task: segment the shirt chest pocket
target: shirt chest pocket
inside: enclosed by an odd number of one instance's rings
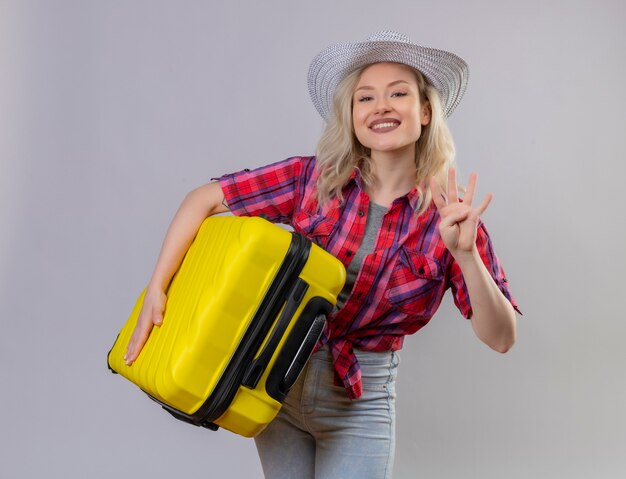
[[[314,213],[314,214],[306,212],[301,210],[294,214],[293,219],[293,226],[295,231],[303,234],[314,242],[322,247],[326,245],[327,239],[335,227],[336,221],[321,214]]]
[[[398,257],[391,274],[385,296],[391,305],[412,316],[423,316],[430,317],[436,310],[441,300],[444,287],[444,278],[443,271],[438,261],[432,256],[402,247],[399,252]]]

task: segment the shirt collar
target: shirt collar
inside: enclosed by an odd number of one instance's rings
[[[397,202],[406,200],[413,211],[417,211],[420,204],[420,196],[417,187],[414,187],[406,194],[394,200],[394,203]],[[348,182],[354,181],[360,190],[364,191],[363,185],[363,181],[358,167],[355,167],[351,174]]]
[[[358,166],[355,166],[350,176],[349,181],[355,181],[359,187],[360,189],[362,186],[362,180]]]
[[[420,202],[421,198],[418,191],[417,187],[414,187],[405,195],[408,202],[411,208],[415,211],[418,209]]]

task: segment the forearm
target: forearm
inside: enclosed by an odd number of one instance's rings
[[[516,321],[515,312],[511,304],[497,286],[480,257],[478,251],[474,251],[456,259],[460,266],[469,295],[472,308],[472,326],[478,338],[494,350],[504,353],[513,346],[516,336]]]
[[[202,186],[192,191],[186,196],[174,217],[168,229],[152,276],[148,288],[156,288],[162,291],[166,290],[174,274],[179,267],[185,254],[195,237],[200,226],[204,219],[211,215],[228,211],[219,183],[211,183]]]

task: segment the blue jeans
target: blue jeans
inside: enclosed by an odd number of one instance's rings
[[[396,352],[378,352],[355,351],[362,370],[363,395],[355,400],[349,400],[343,387],[334,384],[334,371],[331,354],[326,347],[314,354],[292,388],[278,416],[255,440],[266,479],[383,479],[391,477],[395,448],[395,380],[399,358]]]

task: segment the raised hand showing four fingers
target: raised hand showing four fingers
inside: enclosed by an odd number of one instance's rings
[[[456,172],[455,168],[449,168],[448,175],[447,194],[443,192],[441,188],[433,177],[430,181],[430,187],[434,201],[441,218],[439,228],[441,237],[451,254],[455,257],[473,253],[476,247],[476,233],[479,217],[487,208],[493,196],[491,192],[487,194],[480,205],[474,208],[472,205],[477,181],[477,173],[470,174],[467,190],[462,201],[459,201],[456,178]]]

